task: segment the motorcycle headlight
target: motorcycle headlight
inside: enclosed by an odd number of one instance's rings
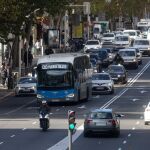
[[[37,98],[41,99],[45,97],[44,96],[39,94],[37,94]]]
[[[74,93],[72,93],[68,95],[65,97],[72,98],[74,97]]]

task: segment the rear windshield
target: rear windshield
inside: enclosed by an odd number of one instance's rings
[[[98,45],[100,43],[97,41],[87,41],[86,45]]]
[[[120,51],[119,53],[122,57],[131,56],[131,57],[136,55],[135,52],[136,51]]]
[[[114,37],[114,34],[108,34],[110,33],[106,34],[103,34],[103,37]]]
[[[134,45],[149,45],[149,41],[145,40],[135,40]]]
[[[112,113],[108,112],[94,112],[90,114],[90,118],[95,119],[112,119]]]

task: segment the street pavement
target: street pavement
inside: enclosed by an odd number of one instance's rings
[[[143,114],[144,110],[146,106],[150,100],[150,61],[148,57],[143,57],[143,64],[136,70],[128,70],[128,83],[125,85],[115,85],[115,95],[106,95],[94,96],[87,102],[81,102],[75,105],[59,104],[51,104],[50,123],[50,128],[47,132],[43,132],[39,127],[38,112],[38,106],[36,103],[36,97],[32,97],[28,96],[24,97],[15,97],[12,95],[0,100],[0,150],[34,150],[32,149],[41,150],[66,150],[68,147],[67,129],[68,127],[67,118],[67,114],[68,110],[75,110],[76,112],[77,131],[73,136],[73,141],[72,150],[92,150],[90,149],[97,150],[143,150],[149,150],[150,126],[148,125],[144,125]],[[97,135],[87,138],[83,138],[83,129],[84,115],[90,110],[97,108],[111,108],[115,111],[125,116],[121,118],[121,134],[119,138],[115,138],[110,136],[101,135]]]

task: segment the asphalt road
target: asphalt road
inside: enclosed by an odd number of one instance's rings
[[[150,125],[144,125],[143,116],[144,110],[150,99],[150,59],[147,57],[143,57],[143,64],[136,70],[128,69],[128,83],[125,85],[115,85],[115,95],[106,95],[94,96],[87,102],[81,102],[75,105],[58,104],[54,104],[50,107],[52,107],[50,116],[51,118],[51,125],[50,129],[46,132],[42,132],[39,127],[38,114],[38,108],[35,97],[18,97],[10,96],[4,99],[0,99],[0,150],[63,150],[67,149],[68,145],[67,132],[67,110],[75,110],[77,114],[77,130],[73,137],[73,146],[72,150],[92,150],[90,149],[97,150],[149,150],[150,126]],[[111,108],[117,112],[124,115],[121,119],[121,134],[119,138],[115,138],[110,136],[100,135],[92,136],[94,137],[84,138],[82,133],[83,131],[83,126],[84,114],[90,110],[96,108]]]

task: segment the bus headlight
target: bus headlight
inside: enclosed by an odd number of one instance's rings
[[[41,99],[46,97],[42,96],[44,95],[37,94],[37,98]]]
[[[66,96],[68,98],[73,98],[74,97],[74,93],[72,93]]]

